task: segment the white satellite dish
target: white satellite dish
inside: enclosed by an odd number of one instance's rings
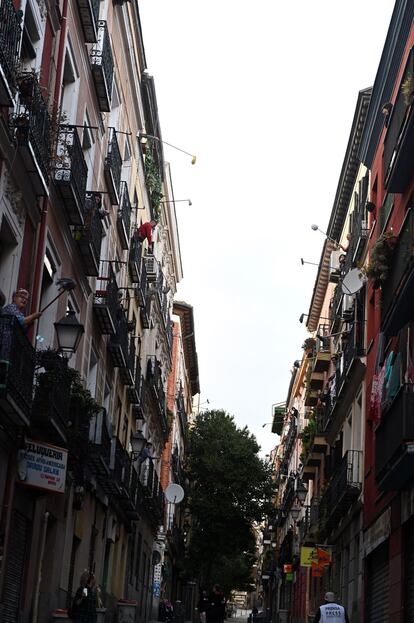
[[[349,295],[354,294],[360,290],[365,284],[366,278],[362,271],[358,268],[354,268],[347,273],[343,279],[342,284],[342,292]]]
[[[167,501],[173,504],[178,504],[183,500],[184,496],[184,491],[182,487],[178,484],[172,483],[166,489],[165,494]]]

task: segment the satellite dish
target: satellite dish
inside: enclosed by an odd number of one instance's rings
[[[342,292],[349,295],[354,294],[360,290],[363,287],[366,280],[365,276],[362,271],[358,268],[354,268],[347,273],[343,279],[342,284]]]
[[[167,501],[173,504],[178,504],[183,500],[184,496],[184,490],[180,485],[172,483],[166,489],[165,494]]]

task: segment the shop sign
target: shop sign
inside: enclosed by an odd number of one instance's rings
[[[365,556],[369,555],[372,551],[382,543],[389,537],[391,528],[391,509],[389,506],[364,533],[364,540]]]
[[[64,493],[65,489],[67,461],[68,450],[40,441],[29,439],[25,439],[25,447],[18,451],[17,468],[17,480],[20,484],[46,490],[50,492]]]
[[[312,578],[318,578],[323,577],[325,566],[320,564],[317,562],[313,562],[312,565],[312,570],[311,574]]]
[[[300,566],[307,567],[312,567],[312,563],[315,559],[316,555],[316,549],[312,547],[301,547],[300,556]]]

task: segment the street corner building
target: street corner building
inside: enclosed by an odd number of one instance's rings
[[[183,275],[170,167],[164,159],[154,80],[147,71],[138,3],[107,0],[0,2],[0,598],[1,623],[43,623],[66,618],[85,568],[95,575],[102,601],[97,620],[130,620],[143,622],[157,618],[160,595],[193,607],[193,589],[179,575],[185,550],[186,498],[181,505],[168,503],[164,494],[172,483],[186,490],[185,455],[194,395],[200,393],[193,307],[173,299]],[[134,234],[141,224],[156,220],[151,245]]]

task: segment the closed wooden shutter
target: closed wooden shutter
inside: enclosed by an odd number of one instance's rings
[[[405,576],[404,589],[405,596],[404,601],[404,610],[405,608],[404,621],[407,623],[412,623],[414,620],[414,522],[410,521],[406,528],[406,537],[404,551],[404,572]]]
[[[367,587],[366,618],[365,623],[389,623],[389,572],[388,549],[388,541],[379,547],[368,557],[367,574]]]
[[[25,567],[25,558],[28,542],[30,525],[28,519],[18,511],[14,510],[12,515],[10,539],[6,563],[6,572],[3,591],[3,604],[2,623],[15,623],[20,620],[19,612],[22,593]]]

